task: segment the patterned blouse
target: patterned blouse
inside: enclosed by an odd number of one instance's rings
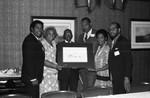
[[[108,59],[110,48],[106,43],[102,46],[104,47],[98,46],[97,51],[95,55],[95,63],[96,69],[97,69],[101,68],[107,64],[108,64]],[[111,85],[110,81],[108,81],[96,80],[95,85],[96,86],[111,86]],[[106,70],[102,71],[97,71],[97,75],[107,77],[109,76],[109,72],[107,68]]]

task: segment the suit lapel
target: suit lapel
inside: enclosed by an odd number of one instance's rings
[[[116,41],[112,49],[110,49],[114,51],[115,47],[116,48],[120,41],[122,37],[121,34]]]
[[[88,42],[95,42],[96,40],[95,36],[92,36],[92,37],[90,36],[94,34],[95,35],[95,30],[93,28],[91,34],[89,37],[87,41]]]
[[[81,34],[81,39],[80,39],[83,44],[84,40],[84,33]]]
[[[34,35],[30,33],[30,35],[35,41],[35,43],[39,45],[42,49],[44,52],[44,48],[41,42],[42,41],[37,40],[37,39]]]

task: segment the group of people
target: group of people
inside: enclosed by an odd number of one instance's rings
[[[88,18],[86,17],[81,20],[82,28],[84,33],[81,34],[78,41],[81,43],[92,43],[93,45],[93,51],[95,58],[95,62],[96,72],[91,70],[85,69],[80,70],[80,75],[82,79],[84,89],[89,88],[95,86],[108,87],[112,87],[113,89],[113,94],[120,94],[124,93],[129,92],[130,88],[130,82],[132,70],[132,60],[131,45],[130,41],[123,36],[121,34],[121,28],[120,24],[116,22],[112,22],[109,27],[108,29],[108,33],[106,30],[102,29],[101,29],[97,31],[93,29],[91,25],[91,20]],[[108,43],[108,38],[112,39],[111,40],[111,44]]]
[[[57,30],[52,26],[48,27],[43,30],[44,26],[43,22],[37,20],[33,21],[30,25],[30,34],[25,38],[22,46],[23,60],[22,71],[22,75],[21,79],[25,86],[24,92],[27,94],[32,96],[32,98],[39,98],[43,93],[51,91],[64,90],[68,90],[72,91],[77,92],[78,82],[80,76],[83,83],[83,90],[92,87],[96,86],[107,87],[113,87],[113,94],[119,94],[128,92],[130,89],[130,81],[132,65],[132,56],[131,52],[130,43],[126,38],[121,35],[121,27],[119,23],[113,22],[110,24],[108,32],[103,29],[98,30],[93,29],[91,25],[91,21],[88,17],[84,17],[81,21],[82,28],[83,32],[78,39],[78,43],[92,43],[93,47],[93,53],[95,61],[95,66],[94,64],[96,70],[92,70],[88,68],[65,68],[66,65],[58,65],[57,62],[56,56],[57,44],[62,43],[74,43],[71,41],[73,36],[71,30],[67,28],[64,32],[63,37],[64,40],[61,42],[56,41],[57,35]],[[108,43],[108,38],[110,37],[112,41],[110,45]]]

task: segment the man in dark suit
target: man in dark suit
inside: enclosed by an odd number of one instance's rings
[[[131,47],[130,43],[126,38],[121,35],[121,29],[120,24],[119,24],[115,22],[111,23],[111,24],[109,28],[109,35],[112,40],[111,50],[109,56],[108,62],[110,74],[113,86],[113,94],[119,94],[128,92],[130,89],[130,80],[132,68],[132,60]]]
[[[24,39],[22,47],[23,59],[22,71],[22,75],[21,79],[22,81],[25,85],[24,93],[25,92],[27,94],[32,96],[32,98],[39,98],[39,84],[41,83],[43,76],[43,70],[45,54],[44,53],[44,49],[42,45],[39,40],[39,39],[42,35],[43,29],[43,22],[36,20],[37,21],[33,21],[30,26],[30,34]]]
[[[78,42],[81,43],[92,43],[93,45],[93,55],[94,55],[96,47],[96,40],[95,33],[96,35],[96,30],[93,29],[91,25],[91,21],[88,17],[84,17],[81,21],[82,28],[83,32],[80,36],[79,34]],[[92,71],[88,71],[88,70],[84,68],[85,69],[81,69],[80,71],[80,75],[83,83],[83,89],[87,89],[88,88],[93,87],[96,79],[96,72]],[[91,66],[96,66],[94,65],[93,65]]]
[[[79,72],[77,68],[64,68],[58,72],[58,77],[60,90],[68,90],[72,91],[77,92],[77,89],[79,77]],[[71,41],[73,34],[72,36],[72,31],[70,29],[66,29],[64,32],[63,38],[66,39],[64,41],[59,44],[64,43],[74,43]]]

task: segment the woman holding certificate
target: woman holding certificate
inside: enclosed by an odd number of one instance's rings
[[[107,45],[108,34],[106,30],[102,29],[101,29],[97,31],[96,36],[97,41],[98,45],[98,46],[95,56],[95,62],[97,77],[97,78],[94,86],[109,87],[107,86],[111,87],[111,82],[109,77],[108,64],[108,59],[110,48],[108,44]]]
[[[58,87],[58,82],[57,78],[58,72],[57,70],[61,70],[62,68],[62,66],[57,65],[56,60],[56,42],[54,41],[57,35],[58,35],[56,29],[53,27],[47,27],[45,30],[44,35],[44,39],[41,41],[44,47],[45,51],[45,61],[44,72],[43,76],[44,76],[42,83],[40,85],[40,94],[51,91],[55,91],[58,90],[59,86]]]

